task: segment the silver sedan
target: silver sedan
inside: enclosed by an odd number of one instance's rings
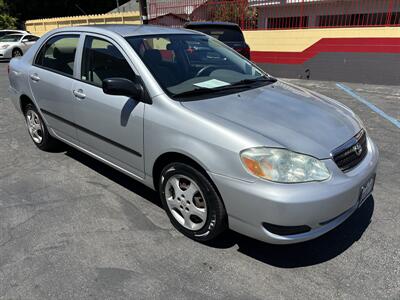
[[[21,33],[17,33],[15,34],[11,34],[0,37],[0,59],[8,59],[21,56],[40,38],[33,35]]]
[[[228,228],[257,239],[276,244],[295,243],[315,238],[327,232],[340,224],[362,205],[372,192],[378,160],[378,151],[359,118],[348,108],[338,102],[320,94],[277,80],[214,38],[193,31],[150,26],[113,26],[59,28],[46,34],[21,58],[13,59],[10,64],[10,90],[15,107],[24,114],[29,132],[35,145],[44,151],[60,146],[60,141],[72,146],[132,177],[159,192],[161,200],[173,225],[186,236],[202,242],[214,239]]]

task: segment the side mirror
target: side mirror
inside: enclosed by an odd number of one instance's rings
[[[141,84],[137,83],[125,78],[108,78],[103,80],[102,84],[102,88],[104,93],[110,95],[118,95],[131,97],[139,101],[144,101],[145,93],[143,88]]]
[[[27,39],[22,39],[22,43],[26,43],[30,41]]]

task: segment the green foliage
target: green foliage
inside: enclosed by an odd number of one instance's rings
[[[11,15],[5,14],[0,14],[0,29],[14,29],[16,28],[17,20],[16,18],[9,16]]]
[[[83,14],[82,10],[88,14],[96,14],[107,13],[116,7],[116,0],[0,0],[0,8],[3,2],[9,7],[7,13],[17,18],[22,22],[29,20],[45,18],[60,17],[81,15]],[[129,0],[119,0],[120,6]]]
[[[17,23],[17,19],[13,17],[8,14],[8,8],[4,0],[0,0],[0,29],[12,29],[16,28]]]
[[[246,27],[252,28],[256,25],[257,19],[257,12],[256,8],[250,7],[247,0],[237,1],[227,0],[229,1],[217,1],[210,5],[212,9],[208,8],[209,13],[206,20],[229,22],[237,23],[242,27],[245,25],[241,23],[246,21]]]

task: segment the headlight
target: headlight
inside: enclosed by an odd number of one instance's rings
[[[259,147],[261,148],[252,148],[242,151],[240,155],[243,164],[248,171],[255,176],[263,178],[274,182],[287,183],[295,183],[326,180],[330,177],[330,173],[323,162],[311,156],[300,154],[284,149]]]
[[[2,44],[1,48],[4,49],[8,48],[10,46],[7,44],[3,45]]]

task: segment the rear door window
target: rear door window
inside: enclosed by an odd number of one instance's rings
[[[76,53],[77,46],[79,41],[79,35],[74,35],[58,35],[54,37],[49,39],[42,47],[37,55],[35,61],[35,65],[53,71],[67,75],[73,76],[74,70],[74,65]]]

